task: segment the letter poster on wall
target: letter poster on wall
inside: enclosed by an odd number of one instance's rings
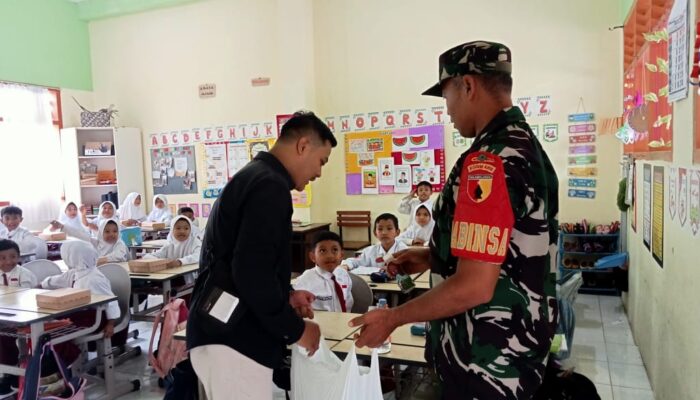
[[[444,125],[434,125],[411,128],[390,130],[359,132],[345,133],[346,191],[347,195],[374,194],[407,193],[421,181],[431,182],[434,191],[440,191],[445,180]]]

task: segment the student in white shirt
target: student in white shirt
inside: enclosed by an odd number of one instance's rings
[[[413,190],[405,197],[401,201],[398,208],[399,213],[408,215],[413,218],[417,209],[421,205],[425,205],[430,210],[432,210],[433,206],[432,200],[430,198],[433,192],[431,183],[426,181],[422,181],[417,184],[416,189]],[[409,226],[415,223],[412,218],[409,222]]]
[[[432,217],[432,214],[429,208],[424,205],[420,205],[416,210],[413,224],[412,224],[398,236],[397,240],[401,241],[409,246],[427,246],[430,241],[435,223]]]
[[[127,227],[132,226],[138,226],[142,222],[146,220],[146,215],[143,209],[142,202],[142,198],[140,194],[136,192],[132,192],[128,194],[118,210],[118,214],[122,224]]]
[[[97,232],[100,224],[103,220],[107,219],[114,218],[116,214],[116,206],[110,201],[105,201],[100,204],[98,211],[98,215],[90,221],[87,220],[85,214],[82,215],[84,225],[88,226],[91,231]]]
[[[60,222],[63,225],[68,225],[76,229],[81,229],[86,232],[87,232],[86,226],[82,224],[82,214],[76,203],[72,201],[68,201],[62,206],[56,221]],[[52,225],[48,226],[50,231],[54,231],[59,230]]]
[[[388,254],[392,254],[409,247],[402,242],[395,240],[400,233],[398,220],[395,215],[389,213],[385,213],[378,216],[374,222],[374,232],[375,236],[379,241],[379,243],[366,247],[358,257],[343,260],[341,266],[348,270],[352,270],[362,266],[363,267],[385,268],[383,257]]]
[[[178,208],[178,215],[182,215],[187,217],[192,223],[192,229],[196,237],[202,240],[203,234],[204,233],[199,227],[198,223],[198,219],[194,217],[194,211],[191,207],[186,206]]]
[[[36,276],[32,272],[18,264],[20,256],[20,250],[18,245],[14,242],[8,239],[1,239],[0,244],[0,286],[20,287],[29,288],[35,288],[38,284]]]
[[[36,242],[34,242],[34,235],[32,235],[30,231],[20,226],[23,220],[22,211],[19,207],[13,206],[6,206],[0,213],[3,225],[7,228],[8,231],[7,238],[18,244],[21,253],[36,252]]]
[[[85,241],[91,243],[98,253],[97,266],[108,263],[128,261],[129,257],[129,251],[124,242],[120,240],[119,227],[118,221],[113,218],[108,219],[103,219],[100,223],[96,237],[93,237],[83,229],[77,228],[71,225],[66,225],[56,221],[51,222],[52,228],[59,229],[69,235]]]
[[[155,252],[147,253],[143,258],[156,258],[169,260],[168,267],[175,267],[199,262],[201,247],[201,241],[197,238],[192,229],[192,223],[186,216],[177,216],[171,222],[171,228],[167,238],[167,244]]]
[[[168,206],[168,202],[166,196],[159,194],[154,196],[153,201],[153,208],[147,217],[145,221],[152,222],[164,223],[169,226],[172,218],[172,214]]]
[[[47,289],[72,288],[88,289],[93,294],[114,296],[109,281],[96,266],[98,257],[97,252],[90,243],[82,241],[68,241],[61,246],[61,256],[69,269],[62,274],[48,277],[41,282],[41,287]],[[116,300],[107,304],[106,313],[106,322],[103,328],[105,337],[111,337],[114,333],[114,322],[122,315]],[[72,313],[69,317],[77,326],[91,326],[90,318],[94,324],[95,310],[88,310],[85,314],[88,318],[80,318]]]
[[[307,290],[316,296],[312,304],[312,309],[336,312],[350,312],[354,302],[351,292],[352,288],[352,282],[348,272],[339,266],[342,259],[342,246],[339,235],[330,231],[322,231],[314,237],[312,244],[314,249],[309,254],[310,259],[316,264],[314,268],[306,270],[302,275],[298,277],[294,286],[295,290]]]

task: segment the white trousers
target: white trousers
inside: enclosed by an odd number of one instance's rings
[[[204,388],[208,400],[268,400],[272,399],[273,384],[272,379],[272,369],[259,364],[228,346],[222,345],[206,345],[193,348],[189,353],[193,368]]]

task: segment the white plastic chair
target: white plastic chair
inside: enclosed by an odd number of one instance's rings
[[[351,293],[353,297],[353,306],[351,310],[352,313],[366,313],[369,307],[373,304],[374,298],[372,290],[368,283],[359,276],[349,272],[352,284]]]
[[[51,261],[44,259],[38,259],[22,265],[25,268],[32,272],[36,277],[39,284],[46,278],[50,276],[60,275],[62,272],[58,265]]]
[[[36,236],[31,236],[24,240],[31,243],[31,249],[26,249],[35,253],[33,260],[39,260],[46,259],[48,255],[48,249],[46,241]]]

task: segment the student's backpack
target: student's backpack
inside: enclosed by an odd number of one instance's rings
[[[601,400],[594,383],[589,379],[583,375],[569,370],[564,370],[559,367],[556,362],[550,361],[546,367],[545,374],[542,384],[531,400]]]
[[[153,326],[149,347],[149,362],[161,378],[165,378],[176,365],[187,358],[186,341],[174,340],[174,334],[179,331],[185,329],[187,323],[188,313],[187,307],[183,299],[171,299],[170,302],[164,305],[156,317]],[[153,344],[158,327],[160,327],[160,333],[158,346],[154,355]]]

